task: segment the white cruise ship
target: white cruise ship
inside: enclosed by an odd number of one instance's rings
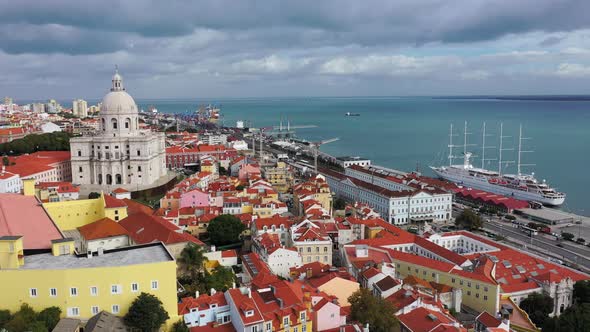
[[[521,166],[520,160],[521,153],[529,151],[522,151],[521,147],[522,137],[522,128],[520,129],[518,155],[517,174],[503,174],[498,171],[493,171],[482,168],[478,168],[473,166],[470,160],[472,154],[466,151],[467,142],[465,138],[464,147],[463,164],[457,165],[452,164],[453,157],[452,152],[453,147],[457,147],[452,144],[452,127],[451,125],[450,153],[449,157],[450,161],[449,166],[430,167],[439,177],[462,186],[486,191],[522,200],[539,202],[545,205],[558,206],[564,203],[566,195],[550,187],[544,180],[540,182],[534,177],[534,173],[528,174],[524,174],[520,172]],[[504,163],[501,158],[502,144],[500,139],[499,171]],[[485,145],[481,150],[485,152]],[[484,139],[485,137],[485,124],[484,126]]]

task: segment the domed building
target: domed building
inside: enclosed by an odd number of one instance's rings
[[[143,189],[152,186],[159,180],[165,180],[167,173],[165,162],[165,134],[139,128],[138,108],[134,100],[125,90],[122,77],[117,71],[112,79],[112,87],[109,93],[103,98],[100,110],[100,130],[93,135],[74,138],[70,139],[72,175],[72,183],[84,185],[96,185],[96,188],[106,188],[122,187],[131,190]]]

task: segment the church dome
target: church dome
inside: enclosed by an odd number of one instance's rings
[[[122,77],[117,70],[112,79],[112,87],[110,92],[103,98],[102,103],[101,110],[101,114],[133,113],[137,113],[137,108],[136,104],[134,100],[125,90]]]
[[[101,113],[103,114],[124,113],[137,112],[137,108],[136,104],[134,100],[127,92],[123,91],[111,91],[103,98],[101,108]]]

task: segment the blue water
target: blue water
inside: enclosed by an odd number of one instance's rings
[[[137,100],[140,108],[146,109],[153,104],[160,112],[179,113],[194,110],[198,104],[209,103],[221,104],[224,125],[234,127],[237,120],[250,121],[254,127],[278,125],[281,116],[288,117],[293,125],[317,125],[317,128],[303,129],[296,131],[299,137],[311,140],[318,140],[339,137],[339,141],[322,146],[321,150],[334,155],[357,155],[369,158],[376,164],[407,171],[418,169],[431,175],[428,165],[447,164],[449,124],[454,123],[457,135],[454,139],[462,145],[464,120],[469,122],[469,142],[477,145],[468,149],[480,157],[482,122],[486,122],[488,134],[494,135],[486,138],[487,146],[498,146],[498,134],[500,121],[504,123],[504,134],[513,136],[504,140],[504,148],[514,147],[515,151],[505,151],[503,160],[516,160],[517,137],[519,124],[523,125],[524,136],[533,138],[525,141],[523,150],[534,150],[534,153],[523,153],[523,163],[533,163],[537,166],[524,168],[525,171],[534,171],[538,179],[546,179],[549,184],[568,194],[563,209],[583,214],[590,214],[588,191],[590,187],[590,101],[549,101],[481,99],[437,99],[425,97],[405,98],[384,97],[380,98],[284,98],[205,100]],[[497,158],[497,149],[486,149],[486,158]],[[344,117],[345,112],[360,113],[360,117]],[[497,169],[497,161],[491,161],[486,164],[488,168]],[[510,165],[504,172],[515,172],[515,165]],[[481,161],[476,156],[474,163],[479,166]]]

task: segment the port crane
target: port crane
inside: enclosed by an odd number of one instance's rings
[[[339,140],[339,138],[330,138],[332,139],[322,140],[323,141],[310,142],[309,145],[312,151],[314,159],[314,168],[316,175],[318,172],[318,164],[317,162],[318,156],[320,152],[319,150],[320,146],[334,142]]]

